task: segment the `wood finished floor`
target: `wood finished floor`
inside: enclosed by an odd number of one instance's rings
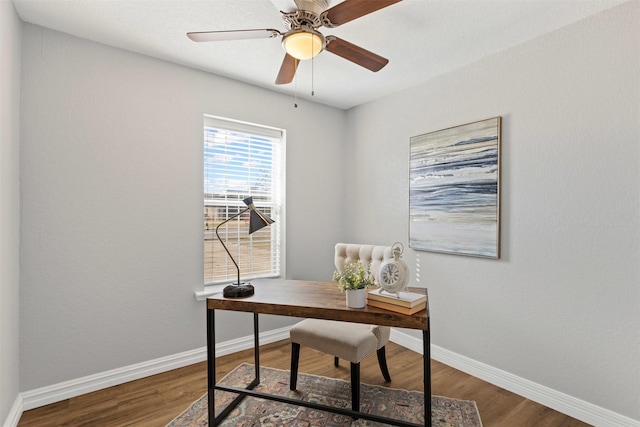
[[[122,426],[155,427],[164,426],[206,392],[206,364],[203,362],[80,396],[24,412],[19,423],[18,427],[99,426],[118,427]],[[584,423],[435,361],[432,361],[432,390],[433,394],[459,399],[476,401],[484,427],[588,427]],[[390,342],[387,347],[387,358],[392,379],[390,387],[422,391],[421,355]],[[300,356],[300,372],[339,378],[349,380],[349,364],[343,361],[338,369],[333,366],[333,357],[303,347]],[[261,347],[260,359],[261,365],[288,370],[290,361],[290,343],[286,340]],[[252,349],[218,358],[217,369],[217,378],[221,378],[243,361],[253,363]],[[370,384],[385,385],[375,356],[370,356],[361,363],[361,381]]]

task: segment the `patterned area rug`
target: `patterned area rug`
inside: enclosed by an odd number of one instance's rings
[[[382,426],[382,424],[360,419],[355,421],[350,417],[247,396],[229,415],[221,425],[240,427],[258,426],[323,427],[349,427]],[[299,373],[297,391],[289,391],[289,371],[263,367],[260,371],[261,375],[261,382],[254,390],[261,391],[319,403],[336,407],[350,408],[350,382],[342,380]],[[361,384],[361,411],[424,425],[423,393],[365,384]],[[434,427],[482,427],[475,402],[432,396],[432,421]],[[208,425],[207,406],[207,395],[205,394],[181,414],[169,423],[166,427],[196,427]],[[254,365],[243,363],[227,375],[220,383],[229,386],[244,388],[254,377]],[[236,395],[232,393],[216,391],[216,416]]]

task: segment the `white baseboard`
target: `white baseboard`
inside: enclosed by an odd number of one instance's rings
[[[458,354],[431,344],[431,357],[435,360],[490,383],[565,414],[597,427],[640,427],[640,421],[635,420],[552,389]],[[422,354],[422,340],[398,330],[392,329],[390,340],[406,348]]]
[[[597,427],[640,427],[640,422],[514,375],[431,344],[431,355],[433,359],[488,382]],[[69,381],[21,393],[16,399],[3,427],[16,427],[23,411],[46,405],[94,391],[196,363],[206,360],[206,347],[197,349]],[[216,344],[216,356],[222,356],[253,347],[253,335]],[[422,340],[398,330],[391,329],[391,341],[406,348],[422,354]],[[289,326],[279,329],[265,332],[260,334],[261,345],[289,338]]]
[[[48,386],[21,393],[21,407],[20,414],[24,411],[56,402],[105,388],[186,366],[206,360],[206,347],[197,349],[137,364]],[[222,356],[253,347],[253,336],[248,336],[216,344],[216,356]],[[259,335],[260,345],[288,339],[290,326],[265,332]],[[5,427],[10,427],[14,424],[5,423]]]

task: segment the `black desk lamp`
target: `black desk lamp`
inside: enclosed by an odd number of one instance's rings
[[[216,236],[231,259],[237,270],[237,282],[229,285],[224,288],[223,293],[223,297],[234,298],[247,297],[254,294],[254,288],[250,283],[240,283],[240,270],[237,263],[220,237],[218,230],[221,226],[244,213],[250,210],[249,227],[249,235],[273,223],[273,220],[258,210],[254,205],[251,197],[247,197],[243,201],[248,207],[222,222],[215,228]]]

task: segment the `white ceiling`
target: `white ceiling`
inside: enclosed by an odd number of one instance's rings
[[[25,21],[98,42],[181,64],[328,105],[346,109],[417,84],[563,26],[619,4],[623,0],[406,0],[335,28],[320,28],[324,35],[335,35],[389,59],[389,64],[379,72],[374,73],[328,52],[323,52],[313,60],[301,62],[295,79],[291,84],[277,86],[274,82],[284,55],[279,38],[197,43],[188,39],[185,34],[190,31],[201,31],[272,28],[284,31],[280,11],[294,0],[146,0],[13,0],[19,15]],[[329,0],[330,7],[341,0]]]

